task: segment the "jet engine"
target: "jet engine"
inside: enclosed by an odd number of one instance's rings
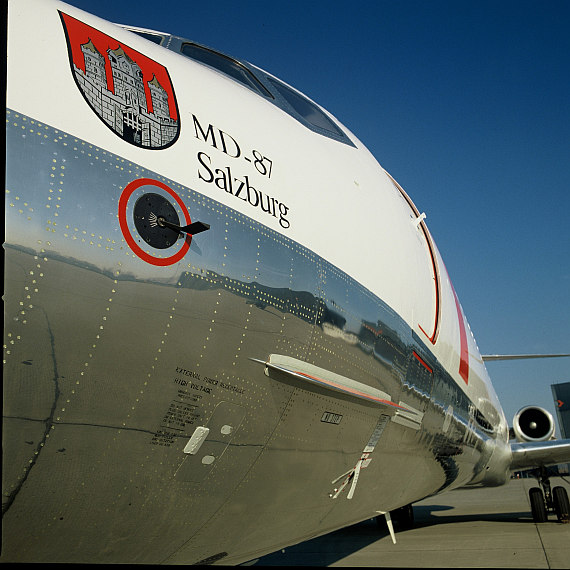
[[[539,442],[553,439],[555,430],[555,426],[553,417],[546,409],[536,406],[527,406],[518,411],[515,415],[513,421],[513,431],[518,442]]]

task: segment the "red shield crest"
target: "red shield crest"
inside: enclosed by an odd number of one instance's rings
[[[173,144],[178,137],[180,128],[178,109],[173,87],[167,69],[148,57],[94,28],[60,11],[67,39],[70,64],[78,88],[91,108],[111,130],[124,140],[136,146],[152,149],[163,149]]]

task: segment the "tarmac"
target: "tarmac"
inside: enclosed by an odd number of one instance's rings
[[[271,566],[315,566],[441,568],[570,568],[570,524],[559,523],[554,513],[549,514],[549,522],[535,523],[531,517],[528,488],[538,485],[534,479],[513,479],[503,487],[489,488],[459,489],[429,498],[414,504],[415,526],[408,530],[396,530],[396,544],[393,544],[386,525],[380,526],[374,518],[260,558],[254,565]],[[552,487],[563,485],[570,495],[570,476],[550,478]]]

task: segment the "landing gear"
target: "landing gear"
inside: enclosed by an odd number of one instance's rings
[[[546,505],[543,494],[542,490],[538,487],[532,487],[529,491],[529,496],[530,500],[531,510],[534,522],[541,523],[547,521],[547,514]]]
[[[560,523],[570,523],[570,505],[566,489],[562,486],[558,486],[551,489],[548,470],[542,467],[534,474],[543,489],[536,487],[532,487],[529,491],[529,496],[533,520],[538,523],[546,522],[548,519],[548,511],[555,512]]]
[[[554,487],[552,496],[553,498],[554,509],[558,518],[559,522],[564,523],[570,523],[570,505],[567,493],[565,488],[561,486],[556,486],[558,487]]]

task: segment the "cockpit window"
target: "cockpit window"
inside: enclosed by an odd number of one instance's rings
[[[120,26],[169,50],[176,52],[210,67],[222,73],[250,89],[266,99],[270,99],[272,103],[309,129],[325,137],[353,146],[356,146],[338,125],[319,107],[306,97],[262,70],[246,62],[241,62],[224,54],[180,37],[166,34],[152,30],[138,29],[127,26]]]
[[[183,43],[181,49],[181,53],[186,56],[216,69],[252,89],[262,96],[273,98],[271,94],[255,77],[248,69],[235,60],[220,53],[192,43]]]
[[[271,83],[279,92],[291,107],[306,121],[312,126],[344,138],[344,134],[322,110],[309,100],[283,83],[274,78],[268,77],[268,79]]]
[[[163,39],[163,37],[159,35],[149,33],[132,29],[128,30],[138,35],[159,45],[160,45]]]

